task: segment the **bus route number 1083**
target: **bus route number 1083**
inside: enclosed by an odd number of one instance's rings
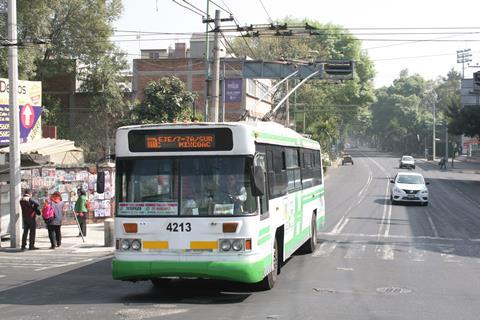
[[[184,223],[178,223],[174,222],[176,223],[168,223],[166,230],[170,232],[190,232],[191,230],[191,223],[188,222]]]

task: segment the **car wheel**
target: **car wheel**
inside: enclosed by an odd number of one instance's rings
[[[390,200],[392,205],[395,205],[396,203],[396,201],[392,199],[394,198],[391,196],[390,195]]]

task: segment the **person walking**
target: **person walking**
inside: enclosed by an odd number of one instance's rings
[[[50,199],[45,202],[44,206],[51,206],[54,212],[54,218],[50,220],[46,221],[47,225],[48,233],[51,245],[50,249],[54,249],[61,246],[61,226],[63,218],[63,213],[64,203],[62,200],[61,194],[57,191],[56,191],[51,195]]]
[[[78,196],[77,200],[75,204],[74,210],[80,226],[80,231],[79,236],[86,236],[86,226],[88,211],[88,202],[85,190],[81,189],[80,188],[77,192]]]
[[[29,239],[29,250],[36,250],[39,248],[35,247],[36,225],[36,215],[40,215],[39,207],[39,203],[32,199],[32,194],[30,190],[26,189],[23,194],[22,198],[20,200],[20,204],[22,213],[23,225],[23,232],[21,250],[25,250],[26,248],[27,236]]]

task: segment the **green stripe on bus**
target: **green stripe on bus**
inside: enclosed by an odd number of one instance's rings
[[[189,262],[185,261],[180,262],[176,261],[122,261],[115,259],[112,260],[112,273],[113,279],[120,280],[148,280],[153,278],[166,277],[193,277],[228,280],[249,283],[255,283],[261,281],[264,277],[272,258],[271,254],[254,262],[238,261],[193,261]]]
[[[270,230],[270,226],[268,226],[264,228],[259,231],[259,237],[261,237],[268,233]]]
[[[273,235],[270,234],[266,235],[266,236],[259,239],[257,243],[258,246],[262,245],[266,242],[270,240],[273,237],[271,236]]]

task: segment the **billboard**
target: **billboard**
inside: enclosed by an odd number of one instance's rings
[[[41,120],[40,120],[42,108],[41,97],[42,99],[42,89],[40,81],[25,81],[19,80],[17,89],[18,95],[19,107],[20,143],[35,140],[41,137]],[[9,80],[4,78],[0,78],[0,146],[4,146],[9,144],[9,139],[10,135],[9,130],[10,109],[9,102]]]

